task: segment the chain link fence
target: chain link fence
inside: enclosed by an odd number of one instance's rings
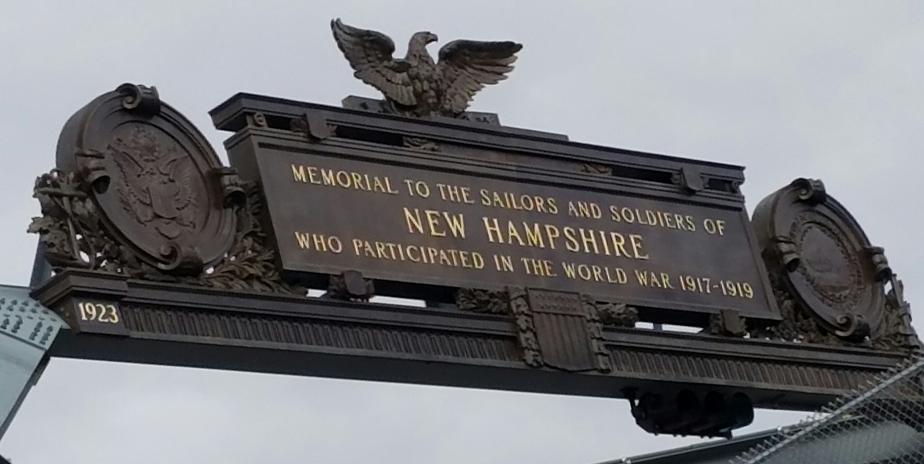
[[[882,376],[862,390],[836,401],[799,425],[783,428],[780,432],[733,460],[737,464],[924,464],[924,357],[913,357]]]

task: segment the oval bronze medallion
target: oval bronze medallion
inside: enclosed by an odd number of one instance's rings
[[[882,272],[877,265],[877,258],[883,250],[872,246],[860,226],[844,207],[826,193],[820,181],[798,179],[791,184],[763,200],[755,209],[753,221],[757,238],[763,251],[769,272],[780,289],[787,292],[833,333],[843,338],[858,340],[876,331],[883,317],[884,283],[891,271]]]
[[[114,91],[100,96],[79,111],[68,120],[59,139],[56,162],[60,169],[78,172],[92,184],[92,191],[109,233],[131,249],[139,259],[165,272],[198,273],[206,265],[216,262],[228,251],[234,238],[235,220],[234,209],[225,204],[217,178],[222,166],[217,156],[200,132],[181,114],[160,100],[154,88],[125,84]]]

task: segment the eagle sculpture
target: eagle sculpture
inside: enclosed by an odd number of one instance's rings
[[[442,47],[439,52],[439,63],[435,62],[426,49],[427,44],[437,41],[437,36],[429,32],[417,32],[411,37],[405,58],[397,59],[392,56],[395,50],[394,42],[387,36],[375,31],[361,29],[344,24],[338,19],[330,21],[335,41],[355,71],[354,76],[384,93],[388,108],[397,113],[415,116],[429,116],[438,115],[456,117],[464,112],[475,94],[486,85],[494,84],[506,78],[517,58],[515,55],[523,46],[512,41],[492,42],[465,40],[455,40]]]

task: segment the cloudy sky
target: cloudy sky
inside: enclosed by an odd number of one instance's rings
[[[823,178],[830,192],[850,209],[906,282],[911,303],[924,301],[924,249],[921,245],[924,131],[924,4],[919,1],[743,1],[604,2],[390,1],[106,2],[1,1],[0,24],[0,138],[5,162],[0,170],[2,283],[27,284],[36,239],[24,230],[38,208],[31,196],[33,178],[53,167],[56,139],[65,119],[90,100],[126,81],[157,86],[162,98],[191,118],[219,151],[225,135],[213,129],[206,112],[236,92],[243,91],[336,105],[347,94],[375,96],[377,92],[355,80],[331,38],[327,22],[333,17],[390,34],[403,54],[405,41],[416,30],[431,30],[444,39],[514,39],[525,45],[511,79],[478,95],[472,109],[499,113],[504,124],[569,134],[573,140],[746,165],[748,180],[743,188],[750,206],[796,177]],[[54,359],[0,444],[0,453],[21,464],[58,462],[115,463],[355,463],[588,463],[691,443],[697,440],[648,436],[633,424],[625,401],[292,377]],[[753,431],[795,421],[802,413],[759,412]]]

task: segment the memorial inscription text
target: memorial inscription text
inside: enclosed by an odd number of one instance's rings
[[[271,218],[285,270],[328,273],[357,269],[370,278],[418,283],[489,288],[516,285],[575,291],[636,305],[685,309],[731,308],[758,316],[767,314],[767,300],[748,235],[745,215],[739,210],[709,207],[607,191],[585,190],[498,177],[478,176],[303,153],[273,152],[272,156],[259,156]]]

